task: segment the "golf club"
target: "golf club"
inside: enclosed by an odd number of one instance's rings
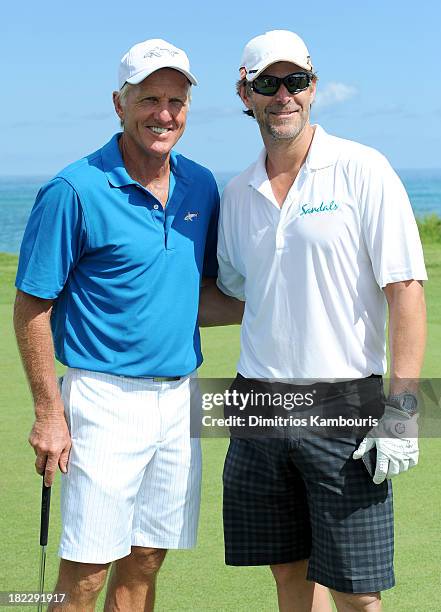
[[[38,611],[43,612],[43,604],[44,582],[46,559],[46,548],[48,540],[48,532],[50,508],[51,487],[46,487],[44,483],[44,472],[43,475],[42,489],[41,502],[40,538],[41,553],[40,560],[39,585],[39,592],[40,596],[38,604]]]

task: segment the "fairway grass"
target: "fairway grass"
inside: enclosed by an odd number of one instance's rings
[[[0,566],[0,591],[36,590],[38,583],[39,553],[39,505],[41,481],[34,472],[34,455],[26,440],[32,423],[32,405],[13,337],[12,320],[13,283],[17,260],[15,256],[0,255],[0,319],[2,335],[1,381],[0,398],[2,421],[1,468],[2,514],[2,548]],[[159,578],[156,610],[167,612],[181,611],[270,612],[277,610],[275,589],[269,570],[265,568],[233,568],[224,566],[221,511],[221,476],[227,440],[214,438],[203,440],[204,464],[201,516],[198,547],[191,551],[173,551],[168,554]],[[395,480],[396,540],[396,568],[397,586],[384,594],[384,611],[389,612],[439,612],[441,608],[441,443],[439,439],[423,439],[420,466]],[[426,285],[429,320],[428,349],[423,373],[423,377],[439,377],[441,360],[441,245],[429,244],[424,247],[430,281]],[[200,377],[233,377],[239,350],[239,327],[205,329],[202,333],[205,362],[200,371]],[[48,590],[54,585],[58,563],[57,547],[60,530],[59,503],[59,477],[53,489],[47,562],[46,583]],[[102,596],[97,610],[102,610]]]

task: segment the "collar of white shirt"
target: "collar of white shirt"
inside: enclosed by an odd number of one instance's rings
[[[333,165],[336,161],[338,157],[338,146],[337,148],[338,139],[328,134],[320,125],[316,124],[313,138],[305,163],[305,167],[306,171],[318,170]],[[264,147],[254,165],[249,180],[249,185],[253,187],[258,191],[265,192],[265,183],[269,182],[266,167],[266,161],[267,153]]]

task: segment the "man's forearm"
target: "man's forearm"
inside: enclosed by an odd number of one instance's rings
[[[240,324],[242,321],[245,303],[235,298],[226,295],[219,290],[214,281],[202,285],[201,290],[199,308],[199,325],[203,327],[218,326],[236,324]]]
[[[36,455],[35,465],[38,473],[44,475],[46,486],[52,486],[58,465],[64,474],[67,470],[71,440],[64,414],[64,408],[59,392],[56,375],[53,344],[50,323],[52,302],[31,296],[20,291],[18,291],[14,311],[14,324],[18,346],[33,396],[36,418],[29,437],[29,441]]]
[[[39,411],[61,410],[60,398],[55,368],[54,351],[50,323],[50,318],[52,307],[52,301],[40,299],[22,292],[18,290],[14,310],[14,326],[19,350],[34,400],[37,417]]]
[[[420,375],[423,364],[426,339],[426,311],[423,286],[419,281],[407,281],[391,284],[384,288],[389,306],[389,344],[391,360],[390,368],[391,382],[391,394],[398,394],[407,390],[417,392],[417,380]]]

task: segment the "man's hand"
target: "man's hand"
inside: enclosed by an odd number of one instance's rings
[[[419,453],[418,444],[418,433],[417,414],[412,416],[405,412],[386,403],[385,412],[377,426],[372,429],[362,441],[353,455],[353,459],[360,459],[376,446],[377,452],[376,467],[373,482],[378,485],[386,479],[389,479],[417,465]]]
[[[36,455],[35,465],[37,473],[44,476],[45,486],[50,487],[53,483],[56,471],[58,466],[63,473],[67,473],[67,466],[71,444],[71,440],[64,414],[62,401],[60,399],[60,404],[49,409],[43,410],[36,407],[37,416],[29,436],[29,443],[33,448]]]
[[[205,278],[202,281],[200,296],[198,321],[199,327],[204,327],[219,326],[235,324],[241,324],[244,311],[245,302],[225,294],[217,287],[215,278]]]

